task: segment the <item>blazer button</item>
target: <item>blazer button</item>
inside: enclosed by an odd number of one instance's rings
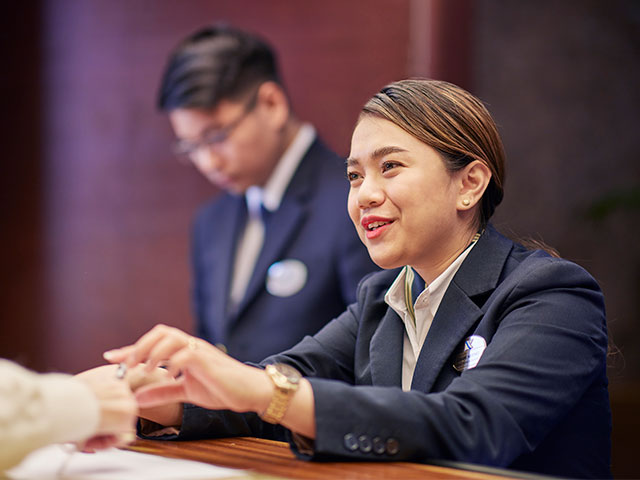
[[[388,438],[386,442],[386,451],[388,455],[396,455],[399,451],[399,442],[394,438]]]
[[[372,448],[374,452],[375,453],[379,455],[384,454],[386,449],[385,444],[385,443],[380,437],[376,436],[373,440]]]
[[[358,439],[359,448],[362,453],[367,453],[371,452],[372,448],[372,443],[370,437],[366,435],[361,435]]]
[[[345,448],[350,451],[354,451],[358,449],[358,440],[356,436],[352,433],[349,433],[344,436],[343,440]]]

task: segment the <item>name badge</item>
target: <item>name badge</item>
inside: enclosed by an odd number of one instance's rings
[[[487,345],[485,339],[478,335],[473,335],[465,339],[463,351],[456,356],[453,366],[456,371],[461,372],[465,370],[471,369],[476,367]]]
[[[266,289],[271,295],[279,297],[287,297],[295,294],[301,290],[306,283],[308,274],[306,265],[301,261],[294,259],[286,259],[275,263],[270,266],[267,273],[266,284]]]

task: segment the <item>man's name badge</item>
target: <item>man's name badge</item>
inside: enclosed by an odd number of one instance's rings
[[[465,339],[463,351],[456,356],[455,361],[453,365],[454,369],[460,372],[476,367],[487,345],[485,339],[482,337],[477,335],[473,335]]]
[[[267,273],[266,284],[267,291],[272,295],[279,297],[286,297],[294,295],[302,289],[306,283],[308,274],[306,265],[300,261],[295,259],[286,259],[275,263],[270,266]]]

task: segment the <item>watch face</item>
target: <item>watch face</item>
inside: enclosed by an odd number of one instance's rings
[[[286,377],[289,382],[295,384],[299,383],[301,378],[301,374],[293,367],[289,365],[285,364],[274,364],[273,366],[278,372]]]

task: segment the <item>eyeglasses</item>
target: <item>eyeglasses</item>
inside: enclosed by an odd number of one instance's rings
[[[222,128],[208,128],[203,132],[198,140],[191,140],[179,139],[173,145],[172,149],[174,154],[180,159],[186,162],[193,161],[196,154],[203,148],[211,148],[221,144],[227,140],[233,132],[253,110],[257,103],[257,90],[246,104],[241,114],[234,120]]]

